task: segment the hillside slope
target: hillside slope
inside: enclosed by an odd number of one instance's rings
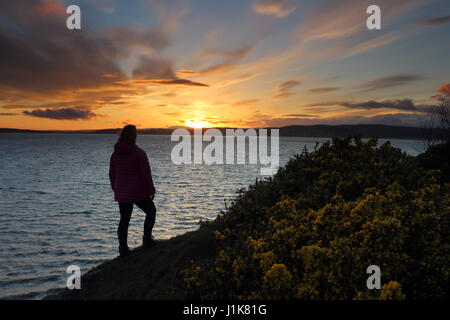
[[[60,298],[72,299],[346,299],[440,299],[449,297],[450,257],[450,190],[448,166],[433,167],[434,163],[448,162],[448,145],[430,151],[424,156],[415,157],[409,156],[387,143],[378,147],[373,140],[364,143],[357,139],[334,139],[332,143],[326,143],[310,154],[305,151],[294,158],[272,178],[258,181],[245,190],[240,190],[229,208],[210,223],[203,223],[199,230],[159,243],[150,250],[137,249],[130,257],[106,262],[82,277],[82,291],[65,292]],[[367,267],[375,264],[381,268],[383,290],[370,290],[366,289]],[[440,156],[429,154],[438,151]]]

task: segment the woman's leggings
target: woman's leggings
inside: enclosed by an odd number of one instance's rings
[[[129,222],[132,214],[133,208],[133,203],[119,202],[120,216],[121,216],[117,232],[120,246],[127,246],[127,239]],[[134,203],[142,210],[145,212],[146,216],[144,224],[144,237],[151,238],[153,226],[154,226],[156,213],[156,208],[153,202],[149,197],[147,199]]]

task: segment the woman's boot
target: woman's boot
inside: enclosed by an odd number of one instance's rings
[[[150,248],[154,246],[155,245],[155,241],[154,241],[152,236],[143,236],[143,244],[144,248]]]
[[[120,257],[124,257],[129,255],[131,253],[128,246],[124,245],[126,246],[119,246],[119,249]]]

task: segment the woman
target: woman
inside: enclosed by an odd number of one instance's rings
[[[153,246],[152,231],[155,221],[156,208],[153,202],[155,191],[149,163],[146,153],[136,145],[137,132],[135,125],[128,125],[123,128],[115,145],[113,154],[111,156],[109,174],[111,185],[115,195],[115,200],[119,202],[120,220],[117,233],[119,241],[119,250],[120,256],[127,256],[130,252],[127,243],[128,227],[134,204],[144,211],[146,215],[144,225],[143,246],[147,248]]]

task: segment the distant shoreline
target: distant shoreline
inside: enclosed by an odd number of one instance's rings
[[[293,126],[287,126],[279,128],[281,137],[302,137],[325,138],[335,137],[358,136],[362,138],[397,139],[423,139],[425,133],[423,128],[415,127],[380,125],[359,124],[361,125],[317,125],[303,126],[299,125]],[[38,133],[53,134],[117,134],[120,130],[120,128],[94,130],[34,130],[7,128],[0,128],[0,133],[29,133],[34,134]],[[176,128],[152,128],[148,129],[138,129],[138,134],[159,135],[170,135]],[[192,133],[194,129],[186,127],[179,127],[186,129]],[[227,128],[213,128],[220,130],[224,133]],[[212,128],[203,128],[204,131]],[[241,129],[247,130],[245,127]]]

